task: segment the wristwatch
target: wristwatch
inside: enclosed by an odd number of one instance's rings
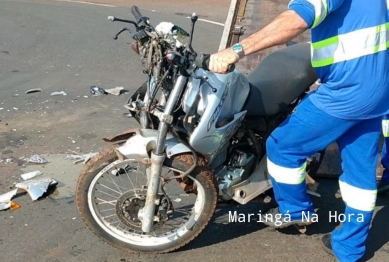
[[[244,56],[243,46],[241,44],[237,43],[232,46],[233,53],[234,51],[237,55],[238,53],[239,59],[242,59],[245,55]]]

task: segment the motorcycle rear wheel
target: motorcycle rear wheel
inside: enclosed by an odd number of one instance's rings
[[[171,252],[184,246],[196,238],[205,228],[214,214],[217,202],[217,187],[212,173],[201,158],[199,160],[198,166],[189,178],[196,184],[196,188],[195,192],[196,198],[195,204],[193,208],[194,212],[190,216],[187,223],[179,228],[174,229],[171,234],[161,235],[146,235],[134,236],[134,233],[127,234],[118,234],[113,230],[108,227],[106,222],[102,222],[99,218],[93,204],[94,199],[91,194],[95,190],[94,186],[97,182],[98,177],[102,177],[104,172],[107,173],[109,168],[116,163],[120,162],[115,152],[114,148],[107,148],[101,152],[89,161],[82,171],[77,183],[76,194],[77,209],[84,222],[92,232],[105,242],[124,251],[131,253],[153,253],[155,254]],[[190,168],[193,161],[193,156],[189,154],[183,154],[165,160],[164,166],[182,172]],[[177,175],[179,172],[173,172]],[[118,212],[117,206],[115,212]]]

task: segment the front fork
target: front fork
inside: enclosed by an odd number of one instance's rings
[[[142,231],[148,233],[152,231],[153,227],[155,212],[156,205],[158,200],[157,195],[159,190],[160,182],[160,176],[162,171],[163,163],[166,157],[164,153],[165,149],[165,143],[168,130],[169,124],[163,121],[160,121],[158,129],[158,135],[155,148],[151,155],[151,167],[150,174],[148,178],[148,183],[146,199],[144,208],[140,211],[140,215],[142,222]],[[164,115],[169,116],[171,115],[176,104],[181,94],[186,83],[187,78],[183,76],[179,76],[175,84],[167,102],[164,112]]]

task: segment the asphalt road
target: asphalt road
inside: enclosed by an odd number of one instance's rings
[[[116,41],[112,39],[113,35],[122,28],[121,24],[108,22],[107,16],[128,17],[130,1],[124,2],[116,0],[109,3],[116,7],[83,4],[71,2],[36,0],[32,1],[2,1],[0,8],[0,160],[0,193],[6,193],[24,170],[35,169],[19,159],[34,154],[44,154],[58,162],[58,156],[73,151],[85,153],[98,151],[105,146],[101,138],[119,133],[129,128],[137,126],[135,121],[122,117],[128,95],[116,96],[111,95],[92,97],[89,91],[89,86],[98,85],[106,89],[121,86],[131,91],[143,83],[145,78],[140,69],[140,62],[130,50],[129,39],[125,34]],[[217,261],[223,260],[238,261],[333,261],[332,257],[322,251],[319,240],[322,234],[329,232],[339,225],[338,221],[329,221],[329,212],[343,212],[343,202],[333,197],[337,189],[336,181],[321,179],[319,191],[323,197],[313,199],[318,210],[319,223],[309,227],[307,236],[298,234],[292,229],[274,231],[255,221],[238,223],[229,222],[228,211],[257,214],[263,207],[255,203],[244,206],[219,208],[210,226],[194,241],[182,249],[170,254],[155,256],[140,256],[130,255],[109,246],[99,240],[84,226],[77,213],[72,191],[49,196],[33,203],[27,194],[19,194],[14,200],[22,207],[17,210],[0,211],[1,230],[0,237],[0,261],[186,261],[190,260]],[[194,11],[205,19],[223,23],[229,6],[229,1],[218,0],[211,4],[204,1],[193,1],[193,5],[188,5],[189,1],[169,1],[177,4],[177,8],[169,8],[165,1],[151,2],[138,3],[139,8],[155,24],[161,21],[171,21],[189,30],[190,20],[185,17]],[[389,247],[388,207],[384,206],[389,197],[379,197],[377,205],[377,214],[371,228],[366,259],[372,261],[388,261]],[[199,21],[195,33],[194,48],[200,52],[209,53],[217,51],[224,27],[215,24]],[[47,174],[62,174],[63,182],[71,184],[76,181],[80,165],[74,165],[68,160],[63,160],[60,165],[46,167]],[[41,88],[43,92],[28,94],[24,92],[33,88]],[[65,91],[67,96],[49,96],[54,91]],[[12,159],[12,163],[6,163],[6,159]],[[96,0],[95,3],[105,3],[101,0]],[[214,8],[217,3],[221,8]]]

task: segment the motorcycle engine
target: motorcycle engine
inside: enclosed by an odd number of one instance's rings
[[[232,153],[232,155],[228,164],[222,166],[217,170],[215,172],[219,187],[219,196],[224,200],[230,200],[233,198],[228,193],[228,189],[233,186],[243,181],[248,178],[252,171],[252,169],[255,163],[255,158],[253,154],[236,149]]]

